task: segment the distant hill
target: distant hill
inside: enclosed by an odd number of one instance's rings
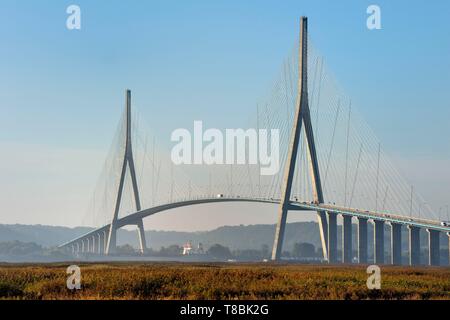
[[[229,247],[231,250],[242,249],[261,249],[262,245],[267,245],[272,248],[275,229],[274,225],[243,225],[239,226],[225,226],[209,231],[191,233],[187,232],[159,231],[146,231],[148,245],[153,248],[158,249],[162,246],[166,246],[175,243],[181,244],[190,241],[194,244],[201,242],[206,247],[216,243]],[[311,222],[299,222],[293,223],[287,225],[284,246],[284,250],[291,250],[295,242],[311,242],[316,248],[321,246],[317,223]],[[137,244],[135,234],[132,239],[127,239],[131,245],[131,241]],[[119,234],[119,242],[122,235],[123,234]]]
[[[20,241],[23,242],[32,242],[45,247],[49,247],[56,246],[85,233],[89,232],[93,228],[80,227],[72,228],[52,226],[36,225],[22,225],[18,224],[12,225],[4,225],[0,224],[0,242]]]
[[[262,245],[272,246],[275,228],[275,225],[242,225],[240,226],[224,226],[211,231],[193,232],[161,231],[148,230],[146,233],[147,242],[148,246],[154,249],[159,249],[163,246],[167,247],[173,244],[183,244],[190,240],[194,245],[201,242],[207,247],[212,244],[219,243],[232,249],[261,249]],[[37,225],[0,225],[0,242],[20,241],[23,242],[32,242],[45,247],[53,247],[75,238],[92,230],[92,228],[84,227],[69,228],[65,227]],[[317,224],[313,222],[300,222],[287,224],[284,249],[291,250],[295,242],[309,242],[313,244],[317,247],[320,247],[320,241]],[[119,230],[118,235],[118,244],[121,245],[127,243],[137,248],[137,234],[135,231]]]
[[[146,238],[148,247],[158,250],[163,246],[167,247],[174,244],[182,245],[190,240],[194,246],[201,241],[206,249],[211,245],[218,243],[228,247],[232,250],[255,249],[260,250],[263,245],[268,245],[270,249],[273,244],[275,225],[242,225],[238,226],[224,226],[210,231],[194,232],[160,231],[146,230]],[[93,228],[81,227],[71,228],[54,226],[32,225],[0,225],[0,242],[9,242],[13,241],[32,242],[45,247],[54,247],[88,232]],[[287,224],[283,250],[291,251],[295,242],[308,242],[313,244],[317,249],[321,247],[318,224],[314,222],[298,222]],[[118,235],[118,245],[129,244],[137,248],[137,231],[119,230]],[[408,244],[408,235],[406,228],[402,231],[403,247],[406,251]],[[357,226],[353,225],[353,250],[357,249]],[[369,228],[368,232],[370,253],[372,251],[373,228]],[[386,245],[390,242],[390,227],[386,225],[385,236]],[[426,232],[421,232],[421,246],[427,245]],[[341,226],[338,226],[338,248],[341,248]]]

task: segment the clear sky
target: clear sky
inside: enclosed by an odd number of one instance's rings
[[[80,224],[91,192],[98,176],[122,111],[125,88],[133,89],[133,102],[139,107],[143,121],[156,133],[168,141],[171,130],[186,125],[186,120],[202,119],[212,126],[236,127],[237,115],[242,114],[245,119],[266,91],[297,38],[299,16],[308,15],[310,34],[343,88],[359,108],[405,176],[436,209],[450,202],[450,21],[450,2],[446,1],[236,1],[171,1],[77,0],[69,1],[1,0],[0,5],[0,202],[0,223],[35,223],[74,226]],[[237,215],[195,225],[184,224],[171,228],[169,219],[156,221],[152,228],[175,229],[205,229],[222,224],[273,222],[275,218],[268,212],[242,219]],[[82,14],[82,29],[70,31],[66,27],[66,8],[72,4],[80,5]],[[381,7],[382,30],[368,30],[366,9],[372,3]]]

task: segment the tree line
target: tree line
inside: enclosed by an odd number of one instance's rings
[[[270,259],[271,255],[271,251],[269,246],[265,244],[259,249],[246,249],[232,250],[228,247],[220,244],[213,244],[206,250],[205,254],[214,259],[226,260],[230,259],[243,260],[259,260]],[[283,252],[282,256],[286,258],[300,259],[307,258],[320,258],[322,255],[321,248],[316,249],[313,244],[305,242],[295,243],[292,250]],[[159,250],[149,249],[143,254],[147,256],[166,257],[179,257],[183,255],[183,248],[180,246],[175,244],[166,247],[162,246]],[[118,246],[116,252],[120,255],[137,255],[136,249],[127,244],[126,245]]]

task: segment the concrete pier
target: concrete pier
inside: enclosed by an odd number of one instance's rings
[[[347,215],[343,215],[342,241],[343,250],[342,251],[342,262],[345,263],[352,263],[352,216]]]
[[[450,233],[447,233],[448,241],[448,263],[450,267]]]
[[[105,233],[101,232],[97,234],[97,253],[99,254],[103,254],[104,252],[104,234]]]
[[[368,219],[359,217],[358,220],[358,259],[359,263],[364,264],[366,264],[368,259],[367,255],[368,251],[368,238],[367,227]]]
[[[440,264],[440,233],[439,231],[427,229],[428,235],[429,260],[428,263],[431,266],[439,266]]]
[[[408,226],[409,232],[409,264],[412,266],[416,266],[420,265],[420,228],[411,226]]]
[[[90,252],[92,253],[96,253],[96,243],[98,242],[96,238],[96,235],[93,235],[91,238],[91,245]]]
[[[337,261],[337,214],[329,212],[327,213],[328,217],[328,255],[329,263],[336,263]]]
[[[139,245],[140,252],[142,255],[145,251],[146,249],[146,243],[145,232],[143,222],[144,221],[140,220],[137,226],[138,227],[138,231]]]
[[[401,228],[401,224],[391,223],[391,263],[394,265],[401,265],[402,263],[402,247]]]
[[[384,228],[385,222],[383,221],[378,220],[374,220],[374,260],[375,264],[384,264]]]

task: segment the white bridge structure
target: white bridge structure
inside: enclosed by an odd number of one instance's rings
[[[137,226],[141,253],[147,249],[143,219],[176,208],[212,203],[244,202],[278,204],[278,217],[273,242],[272,260],[280,260],[288,211],[316,212],[324,259],[330,263],[354,263],[352,251],[356,248],[359,263],[366,264],[369,257],[368,228],[373,226],[373,261],[377,264],[402,264],[402,232],[409,234],[409,265],[421,265],[421,232],[426,231],[428,236],[428,265],[440,265],[442,239],[450,240],[450,228],[439,210],[439,215],[420,197],[399,173],[385,154],[374,134],[352,106],[350,99],[341,93],[332,76],[327,70],[324,60],[309,43],[306,17],[301,17],[299,44],[290,58],[285,61],[281,75],[266,103],[257,107],[256,122],[251,124],[257,128],[278,128],[281,134],[280,149],[282,170],[274,176],[260,176],[260,165],[209,165],[204,171],[197,167],[174,166],[167,154],[156,149],[154,141],[152,152],[147,151],[147,142],[137,137],[131,110],[131,91],[126,91],[126,111],[113,144],[94,198],[92,213],[113,216],[102,222],[98,228],[59,246],[77,253],[115,254],[117,230],[126,226]],[[342,257],[338,258],[338,220],[342,220]],[[353,221],[357,228],[357,248],[352,247]],[[131,209],[121,217],[121,206],[128,201]],[[390,229],[390,244],[385,243],[385,231]],[[385,261],[385,250],[390,251],[390,261]]]

